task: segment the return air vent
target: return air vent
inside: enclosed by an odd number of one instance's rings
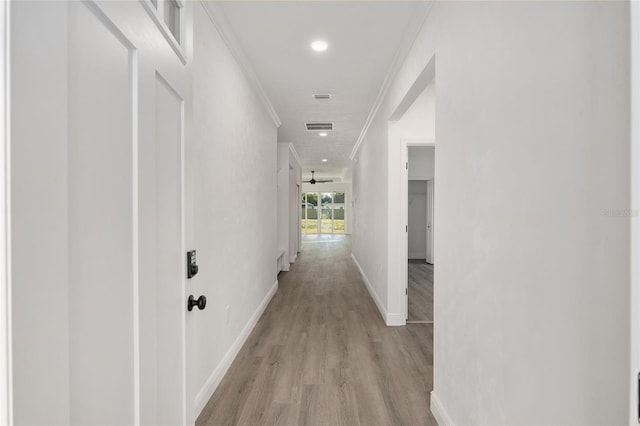
[[[331,94],[327,93],[315,93],[317,94],[313,94],[313,99],[320,101],[326,101],[331,100],[332,96]]]
[[[329,131],[333,130],[333,123],[321,122],[312,122],[308,123],[305,123],[305,124],[307,131]]]

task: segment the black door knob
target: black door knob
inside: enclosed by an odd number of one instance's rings
[[[188,299],[188,311],[192,311],[194,306],[197,306],[199,310],[201,310],[205,309],[206,305],[206,296],[202,295],[196,299],[195,299],[193,295],[190,295]]]

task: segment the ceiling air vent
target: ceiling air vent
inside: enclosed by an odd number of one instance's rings
[[[320,101],[327,101],[331,99],[332,97],[332,95],[328,93],[315,93],[317,94],[313,94],[313,99]]]
[[[309,123],[305,123],[305,124],[307,131],[329,131],[333,130],[333,123],[321,122],[307,122]]]

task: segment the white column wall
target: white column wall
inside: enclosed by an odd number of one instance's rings
[[[391,290],[400,280],[393,270],[386,276],[384,269],[404,229],[395,204],[390,201],[401,175],[399,146],[389,140],[387,122],[431,58],[436,57],[436,218],[435,333],[433,410],[447,424],[621,424],[627,422],[629,358],[629,218],[619,213],[629,210],[629,4],[620,2],[518,3],[458,2],[435,3],[423,28],[394,81],[356,156],[354,167],[354,197],[357,204],[354,253],[382,303],[391,314],[402,307],[399,293]],[[381,191],[389,196],[389,201],[379,201]],[[391,226],[386,242],[386,218]]]

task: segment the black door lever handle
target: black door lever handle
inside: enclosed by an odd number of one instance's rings
[[[204,310],[206,306],[207,301],[206,300],[206,296],[202,295],[196,299],[195,299],[193,295],[190,295],[188,299],[188,311],[192,311],[194,306],[197,306],[199,310]]]

